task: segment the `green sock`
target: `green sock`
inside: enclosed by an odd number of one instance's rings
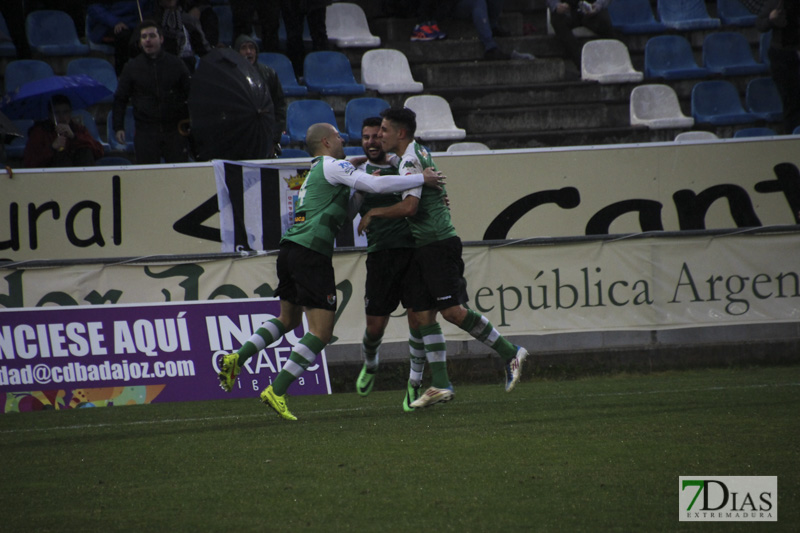
[[[430,365],[432,378],[432,387],[445,388],[451,385],[447,374],[446,361],[446,346],[445,339],[440,326],[438,322],[430,325],[420,327],[419,331],[422,336],[426,358]]]
[[[410,365],[409,380],[413,385],[418,387],[421,383],[423,376],[425,361],[425,351],[422,336],[418,329],[413,328],[409,328],[409,351]]]
[[[374,369],[378,367],[379,361],[379,349],[382,342],[382,337],[378,337],[376,341],[370,338],[366,330],[365,331],[362,340],[362,351],[367,369]]]
[[[313,365],[314,361],[319,353],[324,349],[325,345],[322,341],[309,332],[302,337],[291,353],[289,359],[284,366],[276,378],[272,385],[274,393],[280,396],[284,395],[289,387],[309,366]]]
[[[517,347],[504,338],[488,320],[486,317],[468,308],[466,317],[460,326],[460,328],[468,333],[476,339],[482,342],[493,349],[506,361],[515,357],[517,351]]]
[[[238,351],[238,363],[240,367],[244,365],[248,359],[271,344],[285,333],[284,325],[276,317],[263,323],[261,327],[250,337]]]

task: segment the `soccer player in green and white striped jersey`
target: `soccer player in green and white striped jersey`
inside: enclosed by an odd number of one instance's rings
[[[417,246],[408,278],[408,302],[420,326],[426,357],[431,368],[432,386],[410,406],[416,408],[452,400],[453,392],[446,366],[446,347],[444,337],[435,316],[439,313],[446,319],[496,351],[505,362],[506,376],[505,390],[509,393],[519,381],[523,363],[528,354],[526,349],[513,344],[503,337],[484,316],[464,306],[468,299],[462,257],[462,244],[451,221],[449,209],[443,200],[445,189],[435,191],[419,188],[403,192],[403,201],[390,207],[375,208],[362,217],[358,231],[368,228],[373,219],[407,217]],[[426,148],[415,141],[416,115],[412,110],[405,108],[394,108],[383,111],[380,137],[383,150],[401,155],[400,173],[408,175],[436,166]]]
[[[223,390],[230,391],[244,363],[255,354],[301,324],[304,312],[308,321],[308,331],[293,348],[288,360],[272,384],[260,393],[261,400],[272,408],[284,419],[297,420],[286,405],[286,390],[313,362],[332,337],[336,306],[336,292],[332,256],[335,236],[348,217],[350,187],[367,192],[380,193],[405,190],[409,185],[437,187],[443,179],[440,173],[430,169],[410,177],[388,176],[373,176],[358,170],[344,158],[343,141],[336,128],[326,122],[309,126],[306,137],[307,146],[315,159],[300,192],[295,212],[295,223],[282,237],[277,260],[278,286],[274,294],[280,298],[280,316],[264,323],[238,351],[224,356],[218,376]]]
[[[415,245],[408,222],[403,218],[373,220],[367,233],[368,249],[365,297],[366,326],[361,349],[364,363],[356,382],[357,394],[367,396],[372,391],[379,362],[379,349],[391,314],[402,301],[404,307],[408,307],[403,299],[404,281],[414,251]],[[368,159],[357,168],[369,173],[398,174],[399,156],[385,153],[378,138],[382,119],[378,117],[369,117],[362,123],[362,147]],[[415,383],[414,392],[419,390],[425,363],[425,356],[421,336],[413,315],[409,314],[409,346],[411,366],[410,381]],[[362,216],[374,208],[391,206],[402,200],[400,193],[370,194],[357,192],[356,200],[361,202],[359,211]],[[418,396],[407,396],[402,403],[405,411],[413,411],[410,405]]]

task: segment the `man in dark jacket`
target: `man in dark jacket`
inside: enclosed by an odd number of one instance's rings
[[[783,105],[784,119],[784,133],[791,134],[800,124],[800,0],[767,0],[762,7],[757,20],[757,29],[762,32],[772,31],[771,43],[768,52],[772,77],[780,94]]]
[[[135,124],[134,148],[137,164],[159,164],[163,158],[166,163],[188,162],[188,138],[180,133],[178,126],[181,121],[188,119],[187,101],[190,87],[190,74],[182,60],[162,50],[164,37],[157,23],[151,20],[145,20],[138,26],[139,43],[143,53],[128,62],[122,72],[114,98],[112,123],[117,141],[123,144],[126,140],[124,125],[125,111],[129,101],[132,101]]]
[[[258,51],[257,44],[253,38],[247,35],[242,34],[235,41],[234,49],[236,50],[256,68],[269,90],[274,109],[275,123],[273,130],[273,142],[275,146],[275,156],[280,155],[280,144],[281,134],[286,130],[286,113],[287,107],[281,84],[277,74],[274,69],[262,63],[258,62]]]

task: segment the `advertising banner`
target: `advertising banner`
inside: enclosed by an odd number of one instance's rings
[[[447,187],[454,225],[464,241],[618,234],[667,231],[760,227],[800,224],[800,135],[767,139],[736,139],[699,143],[655,143],[636,145],[502,151],[479,155],[433,154],[438,167],[448,176]],[[254,168],[252,164],[228,167],[222,175],[221,189],[229,192],[228,199],[217,197],[218,178],[212,163],[91,169],[22,170],[0,181],[0,260],[79,259],[215,253],[240,249],[272,249],[301,183],[309,163],[272,161],[255,169],[265,178],[253,182],[242,170]],[[233,218],[220,220],[220,205],[238,212],[243,226],[236,227]],[[343,232],[338,245],[359,244]],[[234,226],[226,226],[224,244],[221,228],[227,220]]]
[[[223,300],[111,305],[0,309],[0,410],[6,412],[233,398],[254,398],[273,381],[288,359],[292,349],[305,332],[307,325],[300,326],[260,352],[245,364],[233,390],[227,394],[220,388],[217,375],[222,356],[239,348],[263,322],[278,315],[280,311],[279,301],[270,297],[244,300]],[[293,395],[332,393],[324,350],[315,362],[288,390]]]
[[[465,246],[463,254],[470,306],[485,315],[505,335],[527,335],[595,331],[646,330],[786,322],[800,322],[800,231],[775,233],[652,237],[540,245]],[[276,253],[239,258],[176,264],[77,265],[54,268],[0,269],[0,307],[19,308],[180,301],[207,301],[271,297],[277,284]],[[334,343],[352,345],[356,353],[365,327],[364,305],[365,252],[334,252],[333,261],[338,287]],[[393,313],[383,342],[401,342],[407,339],[408,329],[402,308]],[[468,340],[472,338],[457,327],[442,321],[447,340]],[[0,326],[8,315],[0,312]]]

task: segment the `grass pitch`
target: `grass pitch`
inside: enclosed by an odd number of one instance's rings
[[[401,409],[402,391],[375,391],[365,399],[353,394],[290,398],[289,407],[301,420],[285,422],[256,400],[232,400],[0,415],[0,522],[4,531],[565,531],[794,531],[800,520],[800,428],[800,366],[595,377],[570,381],[525,381],[507,395],[500,385],[457,386],[455,401],[406,415]],[[678,477],[692,475],[778,475],[778,523],[682,523],[678,521]]]

